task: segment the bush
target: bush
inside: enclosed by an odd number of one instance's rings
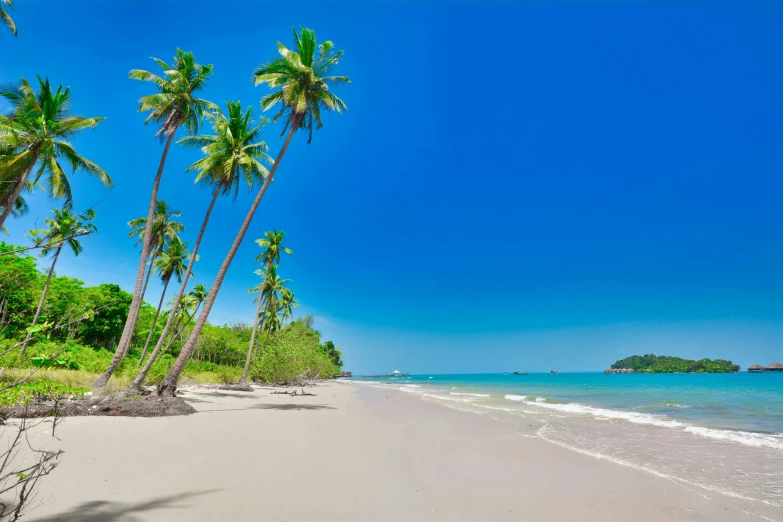
[[[322,350],[319,342],[320,338],[317,332],[300,323],[292,323],[255,361],[251,368],[250,379],[279,384],[298,384],[318,378],[328,378],[334,375],[338,370],[327,353]]]
[[[89,388],[71,386],[54,381],[41,380],[34,382],[26,382],[8,389],[0,393],[0,405],[5,406],[11,406],[28,402],[32,400],[51,400],[65,398],[71,396],[81,396],[88,392]]]

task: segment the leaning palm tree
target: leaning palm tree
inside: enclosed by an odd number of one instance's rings
[[[53,258],[31,326],[35,326],[41,314],[55,266],[62,250],[67,243],[75,256],[79,255],[83,249],[81,242],[77,237],[88,235],[98,231],[92,223],[96,213],[91,209],[80,215],[72,215],[68,209],[58,210],[53,210],[54,218],[47,218],[45,222],[48,228],[32,230],[28,234],[36,244],[45,244],[41,251],[42,257],[54,252]],[[22,345],[20,355],[24,355],[32,334],[28,333]]]
[[[12,33],[15,37],[17,34],[17,30],[14,22],[8,13],[8,9],[14,9],[13,0],[0,0],[0,20]]]
[[[236,198],[242,181],[251,189],[257,183],[261,182],[269,173],[265,165],[273,162],[267,153],[267,144],[259,140],[266,121],[254,122],[251,109],[243,110],[240,102],[227,102],[227,117],[219,113],[208,114],[207,118],[211,123],[214,134],[198,136],[186,136],[178,142],[187,147],[200,147],[204,157],[191,165],[185,170],[197,172],[195,181],[212,190],[212,198],[206,212],[192,254],[196,256],[215,204],[219,195],[231,195]],[[177,313],[177,307],[172,307],[165,326],[151,357],[155,357],[162,347],[164,338],[168,335]],[[179,303],[185,291],[193,267],[192,263],[184,275],[175,303]]]
[[[0,93],[11,105],[10,113],[0,116],[0,209],[0,228],[4,226],[6,219],[13,211],[20,194],[28,185],[31,173],[38,166],[33,179],[35,184],[43,177],[50,196],[54,198],[64,198],[64,208],[70,209],[73,203],[70,183],[61,164],[63,159],[73,171],[82,170],[95,177],[106,187],[112,184],[110,177],[95,163],[79,155],[67,140],[83,130],[95,128],[104,118],[100,117],[87,118],[70,114],[68,110],[70,103],[70,89],[59,86],[54,92],[49,82],[38,77],[39,90],[37,94],[27,80],[23,79],[17,87],[4,89]]]
[[[289,288],[284,288],[281,293],[280,306],[279,306],[281,321],[281,326],[284,326],[284,320],[293,318],[293,307],[299,307],[299,304],[295,297],[294,293]]]
[[[169,240],[178,237],[184,230],[184,225],[175,219],[181,217],[181,212],[177,210],[171,210],[167,202],[159,199],[156,204],[152,228],[152,237],[148,265],[138,305],[140,308],[146,294],[146,290],[154,268],[156,260],[160,255]],[[129,238],[137,238],[135,246],[143,245],[146,231],[147,217],[140,217],[127,222],[131,229],[128,235]]]
[[[271,273],[272,264],[279,265],[281,252],[291,255],[294,253],[288,248],[281,245],[285,234],[284,231],[279,231],[275,230],[265,232],[266,237],[256,240],[257,245],[264,249],[255,259],[256,262],[261,262],[265,264],[265,270],[261,272],[263,280],[259,288],[264,288],[267,280],[267,275]],[[246,384],[247,373],[254,348],[263,298],[263,293],[257,300],[254,322],[245,363],[245,370],[239,384]]]
[[[181,282],[183,274],[192,260],[187,249],[187,243],[182,241],[176,236],[169,239],[164,249],[155,263],[154,270],[160,275],[163,288],[160,300],[150,327],[149,333],[142,351],[138,366],[142,366],[141,365],[154,332],[158,317],[164,301],[167,289],[172,277],[176,277]]]
[[[147,376],[154,363],[158,360],[181,335],[196,314],[206,298],[209,292],[202,283],[194,286],[187,296],[182,296],[179,300],[172,298],[172,308],[176,308],[177,312],[173,329],[173,334],[166,345],[161,349],[163,342],[159,339],[155,349],[150,355],[144,367],[138,375],[133,380],[130,387],[134,389],[139,389],[146,379]],[[167,336],[162,334],[161,339]]]
[[[269,337],[269,333],[282,331],[285,327],[284,322],[287,319],[293,317],[293,307],[300,307],[292,291],[287,288],[281,288],[279,300],[270,299],[262,314],[260,321],[261,326],[261,331],[267,331],[261,349],[265,350]],[[257,355],[259,347],[259,342],[255,348],[254,355]]]
[[[350,81],[346,77],[329,75],[342,57],[342,51],[335,52],[332,42],[327,41],[318,46],[314,31],[302,29],[300,34],[294,33],[296,50],[290,50],[279,42],[278,47],[280,58],[258,68],[253,75],[256,85],[265,83],[277,91],[262,99],[262,107],[265,111],[278,103],[282,104],[281,111],[275,116],[274,121],[283,118],[285,123],[283,131],[286,137],[270,171],[254,200],[219,270],[209,296],[174,365],[159,386],[159,394],[173,394],[178,380],[186,363],[194,349],[199,336],[206,322],[228,269],[242,242],[256,211],[284,156],[296,131],[300,129],[309,129],[311,139],[313,126],[321,128],[321,111],[335,111],[339,113],[347,106],[328,89]]]
[[[151,249],[151,231],[158,191],[167,157],[177,131],[181,126],[185,126],[189,134],[197,134],[199,125],[205,111],[220,111],[215,104],[195,96],[198,92],[204,89],[213,69],[212,65],[201,65],[195,62],[193,54],[178,49],[172,67],[159,59],[152,58],[163,71],[163,75],[159,75],[143,70],[133,70],[128,74],[131,79],[152,82],[157,89],[157,93],[142,97],[139,101],[139,112],[150,112],[145,123],[152,121],[161,126],[155,135],[166,140],[157,172],[153,182],[149,205],[143,246],[137,270],[137,277],[129,313],[115,354],[108,368],[94,383],[96,387],[104,387],[127,350],[138,318],[141,300],[141,294],[147,260]]]

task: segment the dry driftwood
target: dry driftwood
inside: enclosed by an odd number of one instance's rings
[[[316,396],[315,394],[307,392],[306,393],[302,387],[301,392],[297,392],[297,390],[285,391],[276,391],[270,392],[273,394],[284,394],[292,396]]]

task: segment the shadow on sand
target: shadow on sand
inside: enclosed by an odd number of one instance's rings
[[[321,404],[290,404],[258,404],[244,408],[228,408],[204,410],[199,410],[198,413],[234,411],[245,411],[254,409],[261,410],[278,410],[282,411],[305,410],[309,410],[313,411],[318,410],[334,410],[338,408]]]
[[[314,410],[337,409],[334,407],[321,404],[299,404],[290,403],[286,404],[259,404],[252,406],[246,409],[263,409],[287,411],[290,410]]]
[[[32,518],[36,522],[132,522],[140,519],[133,515],[157,509],[185,508],[187,504],[178,502],[188,498],[213,493],[221,490],[205,490],[162,497],[144,502],[134,503],[125,503],[109,501],[93,501],[84,503],[67,512],[49,516],[44,518]],[[166,516],[162,516],[161,520],[165,520]],[[30,514],[34,516],[34,511]]]

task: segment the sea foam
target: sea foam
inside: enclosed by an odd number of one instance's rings
[[[683,430],[687,432],[704,437],[729,441],[757,447],[765,447],[783,450],[783,434],[771,435],[740,431],[723,430],[706,428],[695,426],[689,426]]]
[[[511,395],[505,395],[504,398],[508,400],[515,401],[525,401],[527,398],[527,396]]]
[[[490,394],[471,393],[451,392],[450,391],[450,395],[459,396],[464,396],[482,398],[490,397]]]
[[[561,412],[587,415],[591,415],[597,418],[614,419],[625,420],[633,423],[659,426],[673,428],[680,428],[685,427],[685,424],[653,415],[633,412],[597,408],[574,403],[558,404],[537,401],[530,404],[543,408]]]

